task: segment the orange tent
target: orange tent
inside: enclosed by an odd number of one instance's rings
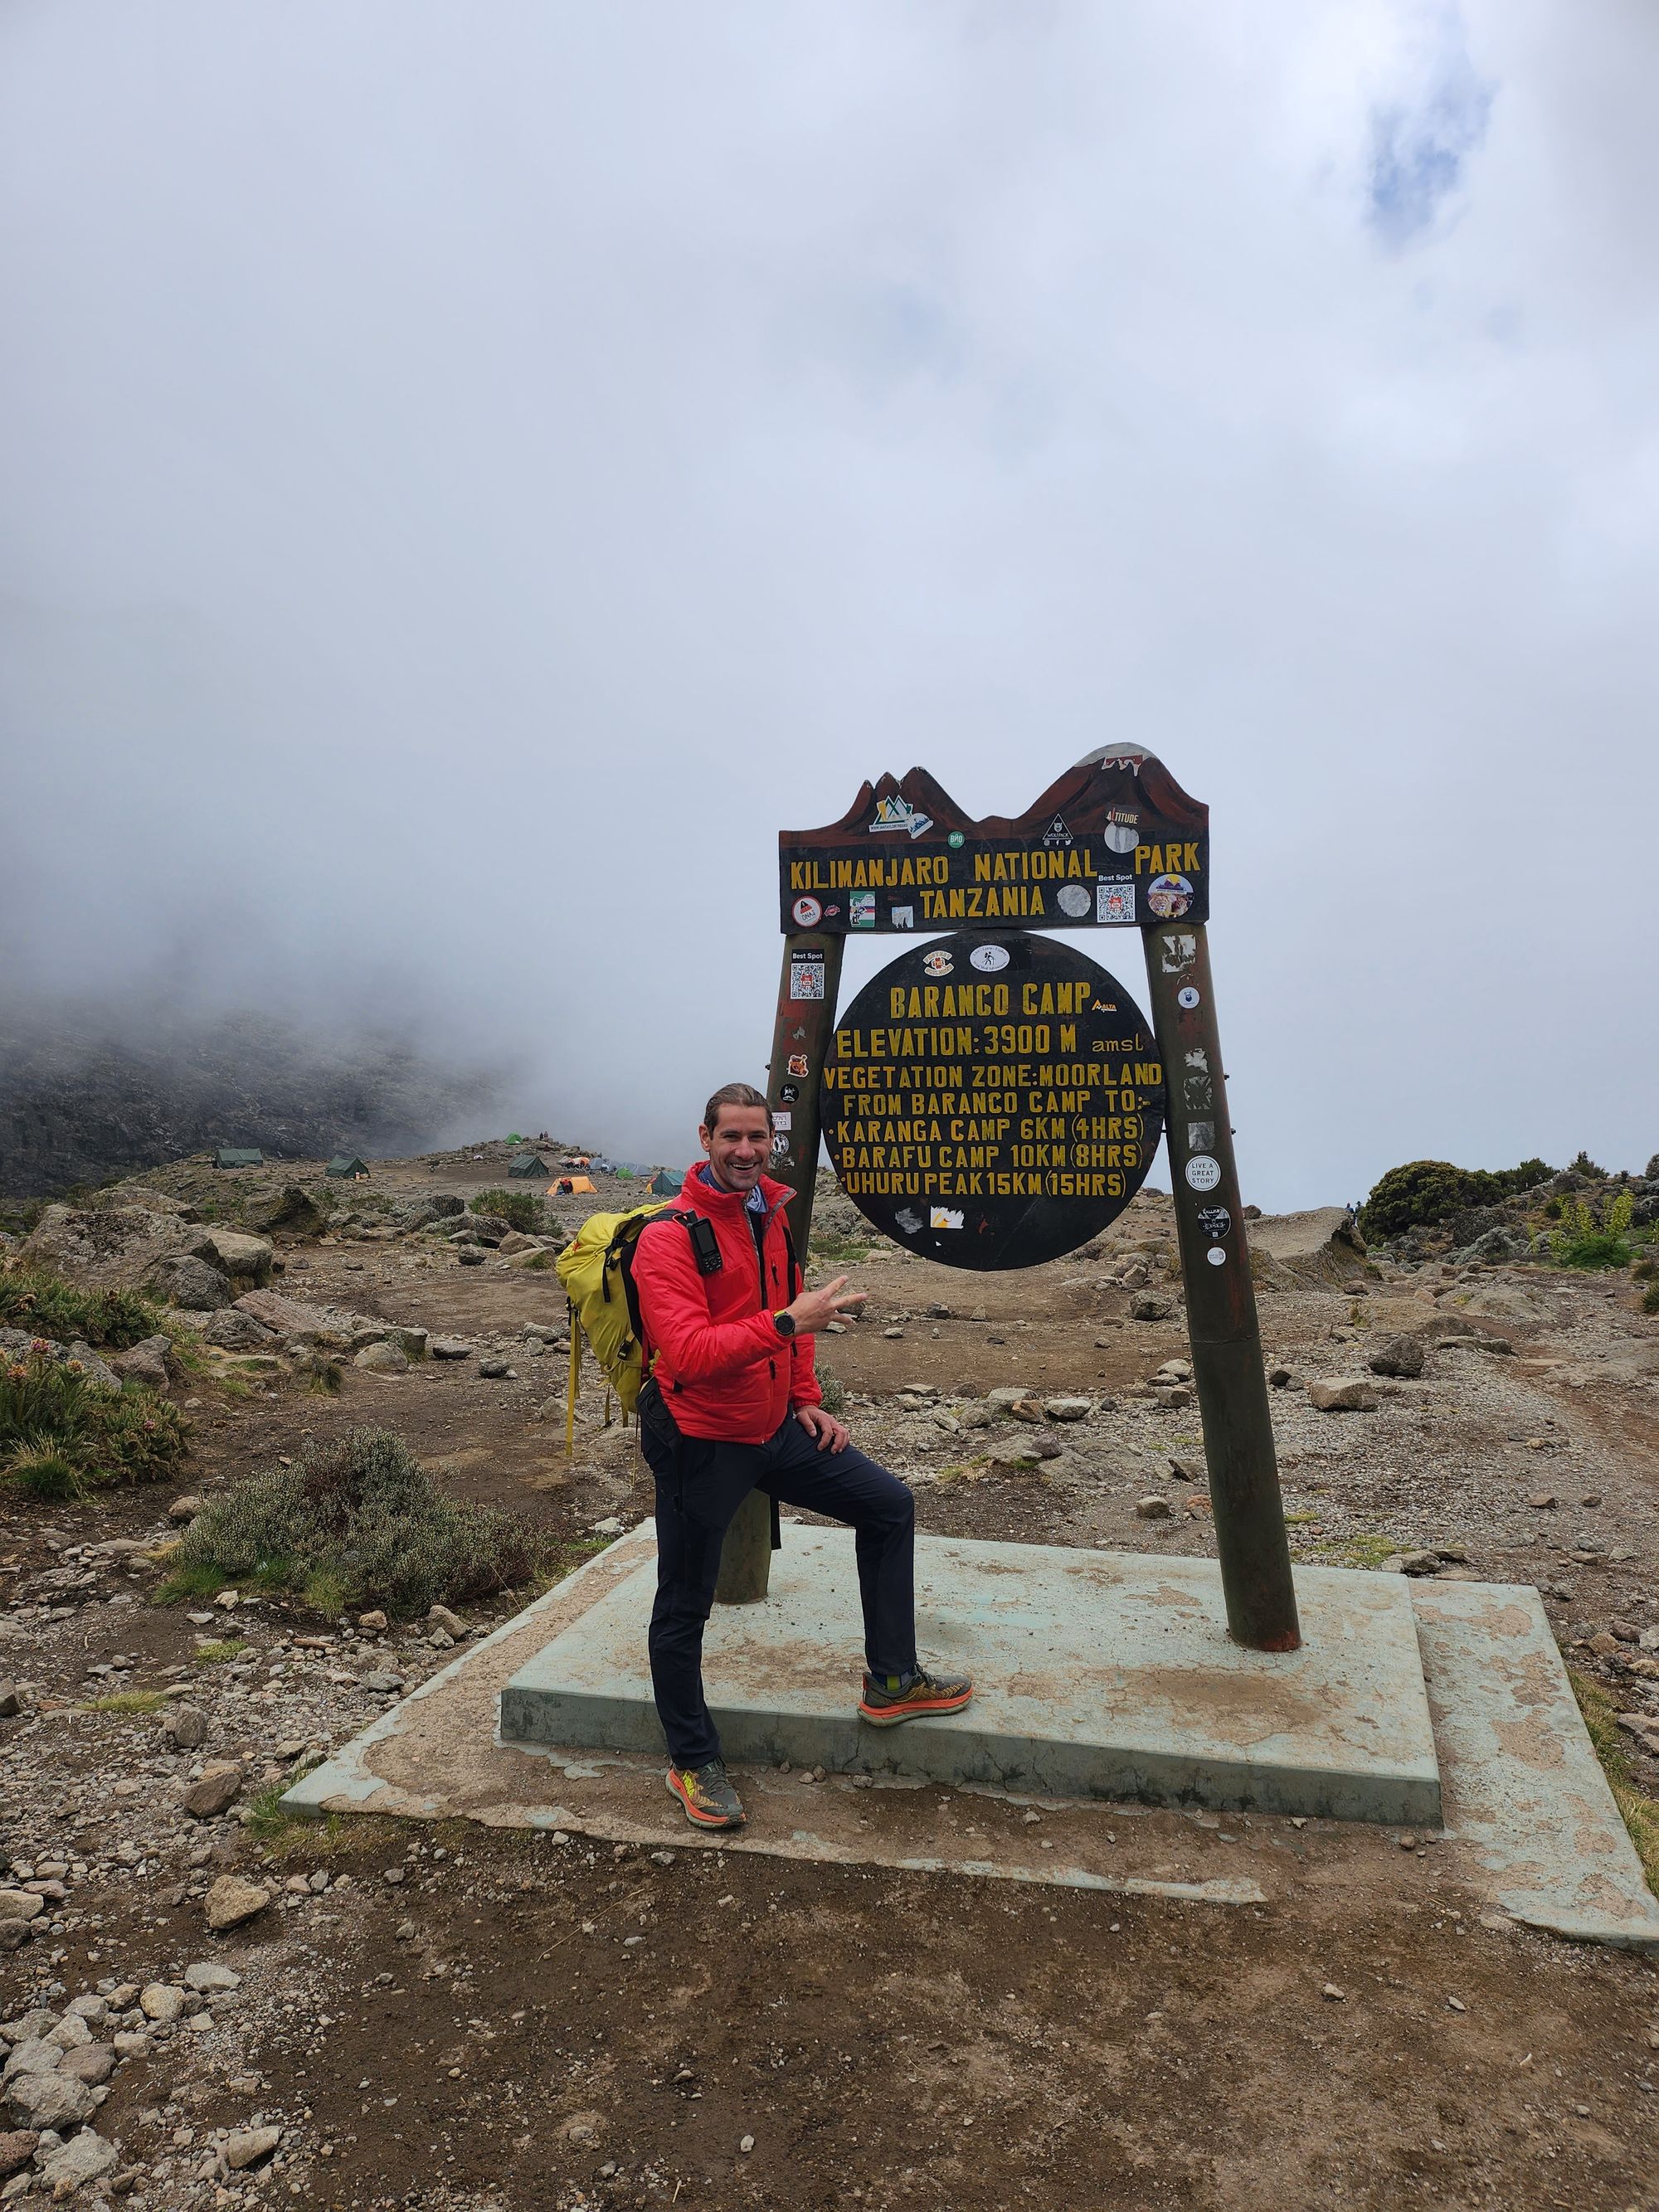
[[[551,1196],[561,1194],[596,1194],[596,1187],[590,1177],[583,1175],[559,1178],[555,1184],[550,1187],[547,1195]]]

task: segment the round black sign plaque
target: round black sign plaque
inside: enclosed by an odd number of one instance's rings
[[[1144,1180],[1162,1132],[1164,1076],[1151,1024],[1115,977],[1067,943],[1012,929],[917,943],[873,979],[839,1018],[823,1071],[821,1101],[823,1138],[842,1187],[870,1221],[903,1246],[945,1265],[998,1271],[1047,1261],[1088,1241],[1125,1208]]]

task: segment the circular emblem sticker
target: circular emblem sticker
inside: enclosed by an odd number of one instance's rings
[[[1185,915],[1191,906],[1194,894],[1192,882],[1183,875],[1164,874],[1155,878],[1147,890],[1146,903],[1151,912],[1160,920],[1176,919]]]
[[[1109,821],[1103,831],[1103,841],[1109,849],[1120,855],[1127,854],[1133,850],[1139,840],[1139,830],[1134,825]]]
[[[823,909],[820,902],[811,896],[804,896],[795,902],[792,909],[793,917],[796,923],[804,927],[809,927],[817,924],[822,917]]]
[[[1057,902],[1062,912],[1073,919],[1083,919],[1090,914],[1093,902],[1092,892],[1082,884],[1066,884],[1059,890]]]
[[[988,942],[975,946],[969,955],[970,966],[983,973],[995,973],[1007,968],[1011,956],[1006,947],[1001,944]]]
[[[960,830],[953,830],[948,834],[946,841],[948,847],[953,849],[961,849],[965,842],[964,834]]]
[[[922,970],[927,976],[936,978],[946,975],[952,972],[954,963],[952,952],[947,949],[940,947],[928,951],[923,957],[921,963]]]
[[[1217,1245],[1210,1247],[1206,1255],[1208,1264],[1218,1267],[1225,1264],[1227,1255],[1224,1248]]]
[[[1208,1191],[1217,1188],[1221,1179],[1221,1169],[1214,1156],[1200,1152],[1188,1160],[1184,1170],[1185,1177],[1190,1188],[1196,1191]]]
[[[1182,988],[1177,994],[1177,1003],[1183,1010],[1190,1010],[1200,1005],[1200,994],[1196,988],[1189,985]]]

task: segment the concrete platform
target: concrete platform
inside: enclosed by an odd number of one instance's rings
[[[963,1714],[879,1730],[855,1716],[862,1637],[852,1534],[847,1531],[796,1524],[774,1564],[771,1597],[760,1606],[716,1607],[705,1642],[705,1684],[728,1759],[735,1765],[791,1765],[1091,1798],[1438,1826],[1441,1779],[1408,1584],[1400,1577],[1306,1567],[1297,1577],[1305,1647],[1291,1656],[1247,1653],[1227,1638],[1218,1567],[1211,1561],[931,1537],[917,1542],[918,1641],[929,1662],[975,1675],[979,1694]],[[508,1680],[500,1701],[502,1743],[661,1753],[663,1741],[652,1699],[643,1637],[655,1581],[654,1546]]]
[[[1415,1616],[1442,1772],[1443,1826],[1417,1828],[1414,1851],[1382,1826],[1025,1795],[981,1783],[945,1790],[905,1776],[829,1773],[820,1784],[799,1769],[738,1768],[751,1822],[738,1834],[698,1834],[664,1790],[661,1754],[505,1745],[495,1732],[502,1692],[537,1656],[653,1557],[649,1526],[634,1530],[453,1661],[289,1789],[282,1803],[299,1817],[377,1816],[426,1821],[455,1820],[648,1849],[668,1847],[959,1878],[1085,1887],[1203,1909],[1274,1909],[1318,1915],[1333,1895],[1388,1896],[1403,1917],[1484,1903],[1487,1924],[1512,1920],[1560,1936],[1659,1954],[1659,1910],[1591,1747],[1537,1593],[1528,1586],[1431,1582],[1404,1583]]]

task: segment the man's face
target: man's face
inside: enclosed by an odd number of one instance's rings
[[[746,1194],[756,1188],[770,1159],[771,1133],[769,1111],[763,1108],[723,1104],[719,1109],[716,1127],[701,1126],[699,1134],[717,1181],[727,1188]]]

